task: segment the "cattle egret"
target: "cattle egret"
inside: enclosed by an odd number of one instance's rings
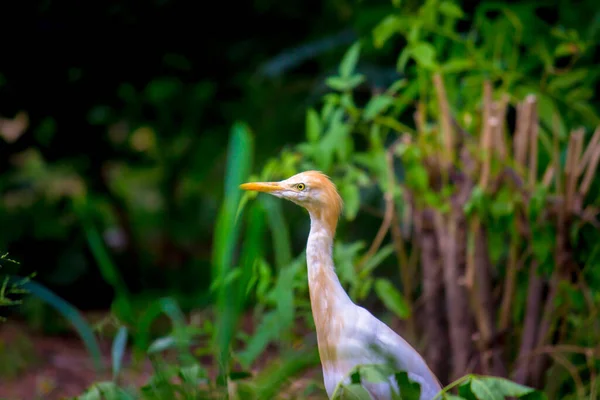
[[[355,366],[370,364],[385,364],[397,371],[406,371],[410,379],[419,383],[421,387],[420,400],[432,400],[441,389],[440,383],[419,354],[410,344],[365,309],[353,303],[343,288],[335,272],[332,254],[332,249],[335,232],[342,206],[342,200],[335,186],[326,175],[317,171],[306,171],[279,182],[255,182],[242,184],[240,188],[244,190],[263,192],[291,201],[305,208],[310,216],[311,224],[306,251],[310,299],[317,335],[318,346],[327,394],[331,399],[339,381],[349,382],[348,375]],[[373,399],[392,399],[392,392],[398,393],[398,386],[391,375],[388,382],[370,383],[362,381],[362,385],[369,393]]]

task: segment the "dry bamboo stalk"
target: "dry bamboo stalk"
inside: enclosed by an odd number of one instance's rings
[[[482,189],[485,190],[490,180],[491,158],[492,143],[493,137],[492,135],[494,130],[496,130],[498,125],[499,125],[498,120],[494,117],[490,117],[485,126],[482,139],[483,142],[482,149],[484,159],[483,160],[482,169],[479,183]]]
[[[580,186],[578,192],[583,199],[586,196],[595,175],[600,159],[600,134],[599,137],[595,142],[593,147],[588,147],[589,153],[589,162],[582,181]],[[595,137],[597,132],[600,132],[600,126],[596,130]]]
[[[552,181],[554,174],[554,166],[551,164],[549,164],[544,174],[542,179],[542,183],[544,187],[548,188],[552,182]]]
[[[535,97],[531,101],[530,119],[529,132],[530,137],[529,144],[530,142],[529,163],[529,183],[532,187],[536,184],[537,180],[537,168],[538,146],[538,132],[539,128],[538,124],[537,107],[537,103]]]
[[[574,197],[577,185],[578,171],[578,168],[582,149],[584,129],[579,129],[572,132],[570,136],[567,153],[567,158],[565,168],[565,200],[564,207],[568,215],[573,209]]]
[[[524,102],[519,105],[517,109],[517,123],[514,142],[515,159],[519,165],[524,166],[526,160],[529,136],[528,131],[531,126],[532,106],[536,99],[534,95],[529,95]]]
[[[528,356],[534,348],[537,337],[539,320],[538,316],[540,313],[542,300],[543,282],[542,278],[536,273],[537,264],[534,260],[530,266],[529,277],[529,284],[524,327],[522,337],[517,359],[522,361],[514,374],[514,381],[521,384],[526,384],[530,373],[530,361]]]
[[[445,308],[446,308],[443,284],[443,275],[441,261],[442,257],[439,252],[441,248],[436,241],[435,229],[426,228],[424,222],[426,213],[433,212],[429,210],[415,210],[414,223],[417,234],[419,250],[421,254],[424,309],[426,315],[424,328],[429,340],[425,352],[425,357],[434,372],[442,382],[448,382],[448,377],[449,364],[448,349],[452,349],[449,341]]]
[[[505,93],[502,97],[496,108],[495,117],[498,119],[499,123],[494,135],[494,145],[498,153],[498,155],[501,160],[505,160],[507,156],[507,149],[505,136],[504,132],[507,108],[508,108],[509,96]]]
[[[598,126],[588,144],[579,164],[579,174],[581,175],[584,171],[586,167],[591,160],[595,149],[598,143],[600,143],[600,126]]]
[[[493,109],[492,93],[492,89],[491,84],[487,79],[483,85],[483,95],[482,116],[482,120],[481,125],[482,129],[482,133],[480,137],[480,148],[484,148],[485,135],[485,131],[488,126],[488,123],[493,114],[492,107]]]
[[[452,366],[451,379],[453,380],[465,374],[469,361],[469,356],[471,345],[468,312],[468,302],[462,286],[458,284],[460,277],[459,267],[457,261],[458,252],[456,240],[457,228],[457,221],[455,211],[451,212],[447,220],[438,212],[434,210],[434,225],[439,244],[443,262],[443,273],[450,338],[450,346],[452,353]]]
[[[555,185],[556,193],[561,193],[562,191],[561,169],[560,166],[560,147],[559,149],[560,141],[560,132],[558,116],[555,113],[553,116],[553,158],[552,163],[554,166]]]
[[[516,277],[517,273],[518,247],[517,246],[518,240],[514,235],[511,239],[507,269],[504,286],[504,291],[501,304],[499,328],[501,332],[508,329],[510,321],[512,302],[515,290]]]
[[[441,114],[441,122],[443,146],[445,155],[444,156],[443,165],[448,169],[454,161],[454,135],[451,116],[445,88],[442,76],[439,73],[434,75],[433,79],[437,98]]]

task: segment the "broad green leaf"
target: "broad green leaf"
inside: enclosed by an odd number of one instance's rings
[[[343,283],[349,283],[353,287],[360,282],[356,273],[354,262],[359,252],[365,245],[361,242],[356,242],[348,244],[344,243],[336,242],[334,246],[333,253],[336,269],[340,278]]]
[[[512,382],[506,379],[495,377],[485,377],[473,376],[471,379],[471,390],[479,400],[504,400],[505,397],[521,397],[536,392],[534,389]]]
[[[360,53],[360,43],[357,42],[350,47],[345,54],[340,64],[339,69],[339,73],[340,77],[345,78],[349,78],[353,75]]]
[[[360,192],[358,186],[351,183],[347,183],[342,186],[341,190],[341,194],[344,202],[344,213],[347,219],[351,222],[355,218],[360,206]]]
[[[458,73],[470,70],[474,67],[474,62],[469,59],[453,59],[443,64],[442,68],[442,72],[449,74],[454,73]]]
[[[127,342],[128,332],[127,328],[125,326],[121,326],[118,331],[113,341],[112,345],[111,352],[113,375],[113,380],[116,380],[120,371],[122,364],[123,357],[125,352]]]
[[[319,116],[317,112],[312,108],[307,111],[306,118],[306,134],[307,140],[311,143],[316,142],[319,138],[321,134],[322,130],[321,121]]]
[[[464,17],[464,13],[459,6],[449,1],[444,1],[439,4],[439,12],[444,15],[448,17],[453,18],[460,19]]]
[[[359,384],[351,384],[342,386],[338,389],[337,393],[333,398],[336,400],[371,400],[371,397],[367,390]]]
[[[421,389],[420,384],[411,380],[406,372],[402,371],[395,374],[395,378],[399,388],[401,397],[402,400],[419,400],[420,398]]]
[[[361,383],[378,383],[389,382],[389,378],[394,374],[394,370],[386,365],[380,364],[367,364],[358,366],[358,371],[360,375]]]
[[[425,167],[419,164],[414,164],[407,169],[406,174],[406,181],[409,186],[417,191],[426,191],[429,186],[429,178],[428,173]]]
[[[273,241],[276,264],[276,266],[280,268],[289,264],[292,260],[292,256],[291,241],[289,235],[289,230],[283,214],[283,202],[280,200],[271,196],[263,196],[261,199],[264,209],[269,211],[266,214]]]
[[[363,117],[367,121],[371,120],[378,115],[386,111],[386,110],[394,101],[394,97],[387,95],[380,95],[374,97],[369,101],[365,107]]]
[[[410,316],[411,312],[403,296],[391,283],[391,282],[385,279],[377,279],[375,282],[375,291],[377,295],[388,309],[401,319],[405,319]]]
[[[355,75],[348,77],[328,77],[325,83],[334,90],[343,91],[351,90],[355,88],[364,82],[365,78],[363,75]]]
[[[420,66],[426,68],[430,69],[436,67],[436,53],[434,48],[431,44],[424,42],[420,42],[411,48],[411,55]]]
[[[583,69],[570,70],[563,74],[557,75],[552,77],[547,87],[550,92],[554,92],[558,90],[565,89],[578,85],[582,84],[584,80],[590,76],[590,70],[581,68]]]
[[[407,25],[408,21],[398,16],[394,15],[389,15],[380,22],[373,30],[373,39],[375,48],[382,48],[386,41],[396,33],[401,32]]]

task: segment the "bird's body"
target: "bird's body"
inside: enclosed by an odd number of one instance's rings
[[[326,391],[331,399],[339,382],[348,378],[348,374],[358,365],[375,364],[385,364],[398,371],[406,371],[410,379],[420,384],[421,388],[420,400],[431,400],[441,389],[440,384],[423,359],[409,344],[386,325],[373,316],[370,312],[354,303],[343,288],[335,272],[332,254],[333,240],[342,204],[341,199],[333,183],[322,173],[315,171],[307,171],[280,182],[249,183],[242,185],[242,189],[266,192],[292,201],[308,210],[311,220],[311,227],[306,251],[310,297]],[[391,390],[399,391],[394,380],[391,376],[388,383],[362,383],[365,388],[375,400],[391,399]]]

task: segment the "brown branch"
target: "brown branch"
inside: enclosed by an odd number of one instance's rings
[[[385,205],[385,211],[383,220],[377,233],[367,253],[363,256],[357,264],[357,270],[360,271],[365,263],[376,254],[380,247],[386,235],[389,230],[392,220],[393,212],[393,199],[390,193],[384,193]]]
[[[450,347],[447,329],[446,309],[440,248],[436,242],[435,231],[425,222],[430,214],[434,212],[431,208],[425,210],[415,210],[414,220],[421,257],[423,292],[422,299],[425,310],[425,324],[424,329],[428,339],[428,345],[425,350],[425,357],[433,372],[437,375],[441,382],[449,382],[448,374],[450,361],[449,352]]]
[[[527,383],[530,371],[529,360],[525,360],[525,356],[531,352],[534,348],[537,337],[537,330],[539,322],[538,317],[540,315],[542,298],[543,283],[542,279],[537,273],[537,262],[533,261],[530,267],[529,276],[529,282],[528,293],[525,317],[524,328],[521,340],[518,359],[524,359],[524,360],[514,374],[513,378],[515,382],[523,384]]]
[[[450,338],[450,346],[452,353],[452,377],[456,378],[465,374],[469,360],[469,350],[471,346],[468,309],[468,303],[463,286],[458,284],[460,279],[459,267],[457,262],[458,250],[456,241],[457,227],[457,216],[453,209],[446,220],[437,210],[434,215],[434,225],[443,261],[443,274],[445,291],[446,305],[448,312],[448,318]]]
[[[442,76],[438,73],[434,75],[433,80],[437,98],[441,114],[441,126],[444,151],[443,164],[447,169],[454,162],[454,135],[452,122],[452,118],[450,112],[450,108],[447,99],[446,91]]]

